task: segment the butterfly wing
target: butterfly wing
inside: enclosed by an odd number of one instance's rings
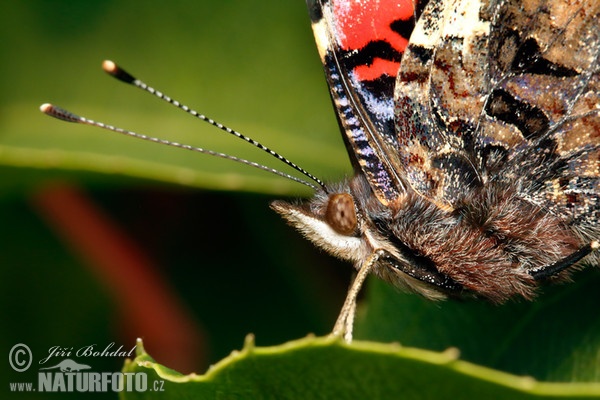
[[[383,0],[367,2],[359,2],[347,0],[307,0],[318,49],[326,71],[326,75],[349,152],[356,166],[366,175],[377,198],[384,204],[394,200],[403,188],[402,176],[390,155],[395,154],[398,147],[394,124],[394,87],[403,52],[408,42],[408,37],[414,26],[414,8],[411,0]]]
[[[524,196],[571,221],[598,217],[598,180],[599,114],[598,54],[600,47],[599,3],[594,0],[570,2],[558,0],[510,1],[448,0],[428,4],[416,26],[402,61],[395,92],[398,154],[410,186],[419,193],[443,207],[453,208],[471,190],[494,179],[522,183]]]
[[[472,147],[477,124],[487,94],[490,90],[490,83],[486,76],[487,55],[491,17],[477,0],[448,0],[429,3],[416,26],[405,54],[396,84],[395,98],[399,164],[403,166],[410,188],[443,208],[452,208],[455,203],[468,189],[482,184],[482,179]]]
[[[503,148],[507,158],[507,171],[521,175],[525,186],[524,195],[562,218],[587,240],[598,238],[596,223],[600,213],[600,65],[600,2],[593,0],[574,2],[536,0],[521,12],[519,3],[513,0],[502,5],[504,11],[495,23],[490,71],[490,76],[495,85],[486,105],[481,126],[492,120],[509,126],[518,136],[517,145],[509,147],[498,135],[492,136],[481,128],[478,140],[479,152],[485,151],[492,137]]]

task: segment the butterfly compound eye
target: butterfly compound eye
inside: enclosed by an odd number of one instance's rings
[[[351,195],[347,193],[338,193],[336,194],[332,194],[329,198],[325,215],[325,218],[330,227],[340,234],[345,235],[351,235],[355,232],[357,225],[357,218],[353,199]]]

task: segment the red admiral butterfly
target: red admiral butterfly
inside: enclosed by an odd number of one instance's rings
[[[500,303],[514,297],[533,298],[540,282],[564,281],[583,261],[597,264],[600,168],[600,5],[596,0],[443,0],[413,5],[410,0],[385,0],[362,2],[347,0],[307,0],[313,27],[343,135],[357,174],[344,182],[327,185],[268,148],[209,119],[154,90],[109,62],[104,68],[118,78],[150,92],[194,115],[261,148],[315,181],[319,186],[297,180],[316,189],[314,198],[300,206],[276,200],[271,207],[318,246],[340,258],[353,262],[358,272],[332,333],[351,339],[356,295],[370,271],[390,282],[433,299],[448,297],[476,297]],[[41,110],[64,120],[96,125],[129,135],[231,159],[235,157],[152,138],[91,121],[46,104]],[[280,174],[282,173],[241,159],[245,163]]]
[[[500,303],[516,296],[532,299],[539,282],[565,280],[582,259],[597,263],[589,254],[598,247],[600,124],[600,3],[594,0],[570,2],[558,0],[436,0],[413,10],[410,0],[358,2],[339,0],[308,0],[313,28],[343,133],[357,172],[353,178],[316,195],[309,203],[298,206],[276,201],[272,206],[319,247],[354,263],[359,272],[333,332],[351,335],[355,297],[366,274],[371,271],[386,280],[434,299],[449,296],[472,296]]]

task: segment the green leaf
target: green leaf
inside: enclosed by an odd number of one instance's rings
[[[349,345],[335,338],[309,337],[278,346],[262,348],[254,346],[252,337],[248,337],[242,351],[235,351],[228,357],[212,367],[203,375],[182,375],[155,362],[145,351],[140,340],[137,348],[138,356],[124,365],[123,373],[147,373],[148,392],[127,391],[122,393],[122,399],[221,398],[283,399],[456,399],[533,399],[568,398],[573,399],[600,398],[600,384],[571,384],[541,383],[527,377],[519,377],[477,366],[457,359],[458,351],[453,349],[438,353],[391,344],[356,341]]]
[[[464,359],[504,371],[532,376],[544,381],[600,381],[600,313],[598,313],[600,277],[595,269],[576,274],[576,281],[569,284],[543,288],[538,299],[532,302],[514,301],[499,307],[482,301],[447,301],[438,303],[426,301],[418,296],[399,292],[381,281],[371,280],[370,295],[357,326],[357,337],[386,342],[398,341],[407,346],[415,346],[439,351],[451,347],[459,348]]]

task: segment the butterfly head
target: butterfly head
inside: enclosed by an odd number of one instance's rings
[[[423,260],[415,259],[413,252],[388,229],[395,224],[397,216],[394,212],[395,207],[383,205],[373,193],[364,176],[359,174],[350,180],[328,188],[329,193],[319,190],[309,201],[299,204],[294,204],[284,201],[275,201],[271,205],[284,219],[320,248],[337,257],[352,262],[358,270],[378,251],[383,255],[377,259],[373,272],[380,277],[398,286],[421,294],[434,299],[445,298],[447,293],[460,290],[460,286],[433,268],[429,269],[423,266]],[[406,199],[400,198],[398,202],[400,208]]]

